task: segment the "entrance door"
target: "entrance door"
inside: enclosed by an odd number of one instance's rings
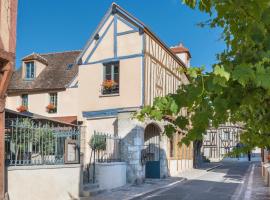
[[[145,162],[145,177],[148,178],[160,178],[160,130],[155,124],[151,124],[146,127],[144,135],[144,148],[142,154],[143,158]]]

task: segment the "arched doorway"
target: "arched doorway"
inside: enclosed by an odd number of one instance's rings
[[[144,147],[142,153],[143,163],[144,161],[145,167],[145,178],[160,178],[160,144],[161,130],[158,125],[154,124],[156,123],[152,123],[148,125],[147,125],[144,132]]]

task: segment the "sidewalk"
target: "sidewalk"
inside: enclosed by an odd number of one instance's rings
[[[118,188],[103,192],[94,196],[93,196],[88,199],[95,200],[126,200],[130,200],[137,197],[161,190],[172,187],[175,185],[188,179],[192,179],[198,177],[202,175],[213,168],[220,166],[220,163],[204,163],[206,164],[200,166],[200,169],[194,169],[188,170],[182,173],[177,177],[171,177],[164,179],[146,179],[145,183],[138,185],[128,185]]]
[[[248,179],[248,182],[246,191],[243,199],[248,200],[269,200],[270,198],[270,187],[267,187],[265,182],[264,181],[262,176],[261,175],[261,164],[257,163],[252,166],[250,175]]]

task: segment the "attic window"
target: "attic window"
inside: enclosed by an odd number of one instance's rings
[[[73,64],[67,64],[67,70],[71,70],[73,66]]]
[[[35,78],[35,69],[34,62],[32,61],[30,62],[26,62],[25,65],[25,78],[27,79],[31,79]]]

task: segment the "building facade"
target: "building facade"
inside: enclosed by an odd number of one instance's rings
[[[188,168],[192,168],[193,156],[192,145],[179,147],[177,143],[182,137],[180,133],[175,134],[174,140],[170,140],[163,135],[163,124],[155,121],[150,121],[142,123],[133,118],[134,113],[146,105],[152,105],[154,98],[175,92],[180,85],[189,84],[188,77],[178,69],[188,67],[191,57],[189,51],[181,45],[169,49],[147,26],[116,4],[112,4],[102,20],[82,51],[65,52],[46,54],[31,54],[22,59],[22,67],[13,75],[12,84],[10,85],[7,105],[9,109],[16,109],[20,111],[28,111],[63,120],[72,120],[86,127],[86,134],[82,146],[84,150],[84,162],[89,163],[91,159],[91,151],[88,144],[95,131],[122,138],[121,147],[121,159],[127,163],[127,181],[132,182],[141,182],[146,178],[159,178],[174,175]],[[188,114],[183,111],[183,115]]]
[[[0,198],[4,200],[5,188],[5,164],[4,159],[5,151],[4,138],[4,134],[5,118],[4,113],[6,94],[7,89],[14,67],[15,56],[16,42],[16,32],[17,10],[17,0],[0,0],[0,75],[1,73],[0,80]]]

